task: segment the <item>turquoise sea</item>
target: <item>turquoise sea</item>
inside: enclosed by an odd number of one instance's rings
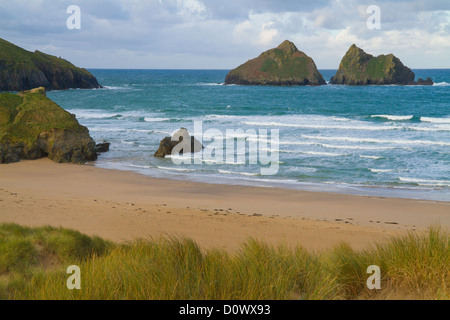
[[[417,77],[430,77],[436,82],[435,86],[366,86],[358,87],[329,85],[317,87],[280,87],[224,86],[223,82],[228,70],[90,70],[105,88],[94,90],[73,90],[48,92],[48,97],[76,116],[80,123],[88,127],[93,138],[98,142],[105,140],[112,143],[110,152],[101,155],[94,165],[99,167],[136,171],[149,176],[217,183],[250,185],[366,195],[450,201],[450,70],[413,70]],[[203,121],[203,131],[214,128],[225,134],[227,129],[278,129],[280,135],[278,173],[270,176],[260,175],[260,165],[245,163],[227,164],[205,161],[201,164],[175,165],[171,158],[159,159],[153,157],[161,139],[183,126],[193,132],[193,123],[197,120]],[[320,70],[327,81],[337,70]],[[251,140],[236,134],[236,139]]]

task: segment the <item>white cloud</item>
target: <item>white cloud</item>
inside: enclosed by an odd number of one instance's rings
[[[343,55],[351,44],[355,43],[370,53],[375,54],[394,52],[409,67],[450,67],[450,0],[419,1],[371,0],[321,0],[313,1],[263,0],[148,0],[0,0],[0,37],[31,50],[37,49],[63,57],[79,65],[87,67],[148,68],[231,68],[288,39],[294,41],[298,47],[314,59],[319,68],[337,68]],[[72,4],[80,5],[82,13],[82,30],[69,32],[66,27],[66,8]],[[381,30],[369,30],[366,26],[367,6],[375,4],[381,7]]]
[[[258,39],[256,42],[259,45],[270,45],[273,41],[274,38],[278,35],[278,31],[274,28],[273,27],[274,23],[272,22],[262,24],[261,31],[259,34]]]
[[[199,16],[206,12],[206,9],[203,3],[196,0],[178,0],[178,8],[180,8],[183,14],[198,16]]]
[[[247,20],[239,23],[234,27],[233,34],[235,42],[241,45],[252,45],[256,47],[260,50],[276,44],[277,38],[279,34],[276,25],[280,18],[279,16],[272,14],[250,14]]]

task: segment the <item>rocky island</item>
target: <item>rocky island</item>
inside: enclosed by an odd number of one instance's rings
[[[388,85],[392,84],[403,85],[434,85],[430,77],[425,80],[419,78],[417,82],[414,81],[415,75],[413,71],[407,67],[396,57],[392,54],[382,55],[375,57],[365,52],[354,44],[349,49],[341,61],[339,68],[335,76],[331,77],[330,84],[353,85]]]
[[[79,124],[74,115],[66,111],[46,97],[45,89],[41,87],[28,91],[21,92],[17,94],[5,93],[0,94],[0,163],[8,163],[17,162],[23,159],[32,160],[47,157],[58,163],[68,162],[79,163],[96,160],[97,155],[95,142],[90,136],[87,128]]]
[[[17,91],[28,90],[39,87],[43,87],[47,90],[57,90],[74,88],[89,89],[101,87],[95,77],[85,69],[79,68],[66,60],[37,51],[33,52],[27,51],[5,40],[0,39],[0,91]]]
[[[312,58],[302,52],[291,42],[287,40],[276,48],[266,51],[259,56],[232,70],[228,73],[225,80],[225,84],[254,85],[286,86],[299,85],[310,85],[314,86],[327,84],[318,70]]]

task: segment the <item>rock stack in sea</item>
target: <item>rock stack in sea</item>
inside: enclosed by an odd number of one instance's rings
[[[403,85],[432,85],[433,82],[430,77],[425,80],[419,78],[417,82],[414,81],[415,75],[413,71],[407,67],[396,57],[392,54],[382,55],[375,57],[365,52],[353,44],[342,59],[337,73],[330,79],[330,84],[357,85],[388,85],[392,84]]]
[[[267,51],[263,53],[258,57],[247,62],[228,73],[225,80],[225,84],[254,85],[284,86],[301,85],[310,85],[314,86],[327,84],[318,70],[312,58],[302,52],[291,42],[286,40],[276,48]]]

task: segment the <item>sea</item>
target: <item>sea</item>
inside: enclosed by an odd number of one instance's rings
[[[223,85],[228,70],[117,70],[91,69],[104,89],[54,91],[48,92],[48,97],[76,116],[79,122],[87,127],[96,142],[106,141],[111,143],[110,151],[100,155],[93,165],[103,168],[134,171],[152,177],[222,184],[269,187],[384,197],[412,198],[439,201],[450,201],[450,69],[413,70],[418,78],[432,77],[434,86],[346,86],[338,85],[282,87]],[[153,156],[162,139],[182,127],[193,133],[195,123],[202,123],[204,151],[214,142],[225,147],[227,129],[236,132],[228,137],[237,144],[249,146],[252,141],[265,146],[267,155],[277,155],[276,172],[269,175],[260,173],[267,163],[250,161],[250,148],[235,148],[235,161],[212,161],[200,157],[200,161],[174,161],[175,157],[157,158]],[[327,81],[337,70],[320,70]],[[271,144],[273,138],[278,131],[278,144]],[[241,128],[246,134],[239,134]]]

